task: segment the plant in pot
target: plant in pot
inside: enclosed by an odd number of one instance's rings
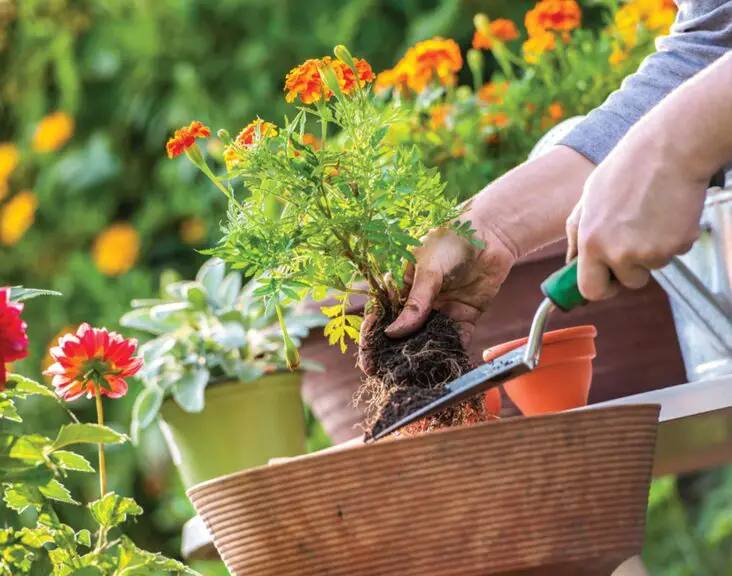
[[[219,135],[226,145],[227,183],[213,173],[195,139],[210,137],[210,130],[197,121],[178,131],[167,144],[170,157],[185,153],[229,199],[228,219],[221,242],[209,252],[258,280],[252,295],[261,298],[265,309],[276,309],[283,303],[335,295],[337,303],[322,309],[330,319],[324,330],[330,341],[346,351],[349,340],[358,341],[363,317],[347,313],[350,299],[356,294],[368,296],[372,327],[360,344],[374,360],[361,395],[367,403],[367,426],[372,434],[412,409],[441,395],[446,384],[472,368],[454,321],[435,311],[420,332],[405,340],[390,340],[383,330],[402,308],[405,264],[415,261],[412,250],[421,245],[420,239],[431,229],[443,227],[481,247],[469,221],[459,221],[462,210],[455,199],[443,193],[445,185],[437,170],[425,167],[415,149],[397,145],[386,137],[391,127],[402,120],[403,110],[394,103],[384,105],[373,98],[369,84],[375,78],[370,65],[340,46],[335,49],[336,59],[309,60],[291,71],[286,80],[287,101],[301,101],[299,112],[280,127],[257,118],[234,139],[222,130]],[[419,430],[485,420],[497,413],[497,392],[491,392],[487,398],[473,398],[418,425]],[[438,77],[444,69],[444,49],[438,42],[423,60],[423,75]],[[305,142],[306,124],[311,117],[321,125],[321,144],[318,150]],[[266,207],[275,198],[282,208],[275,216]],[[289,329],[282,325],[285,341]]]
[[[160,414],[160,426],[186,486],[264,463],[273,457],[294,456],[305,450],[304,411],[299,389],[302,371],[293,369],[299,364],[297,346],[312,327],[324,324],[322,315],[301,314],[292,306],[267,307],[252,294],[259,284],[250,282],[244,285],[240,272],[225,273],[225,265],[220,259],[211,259],[202,266],[194,281],[164,281],[159,299],[132,301],[132,310],[122,317],[121,324],[155,336],[140,348],[146,363],[139,376],[145,387],[136,400],[133,412],[132,433],[134,438]],[[301,368],[318,369],[315,365],[303,362]]]

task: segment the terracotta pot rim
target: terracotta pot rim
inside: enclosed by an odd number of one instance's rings
[[[593,325],[580,325],[571,327],[554,330],[545,333],[543,339],[543,345],[554,344],[575,339],[594,339],[597,335],[597,328]],[[514,340],[498,344],[487,349],[486,361],[489,361],[501,355],[511,351],[526,343],[529,337],[523,337]]]

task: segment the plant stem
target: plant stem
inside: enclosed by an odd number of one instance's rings
[[[104,445],[100,442],[99,447],[99,468],[100,490],[100,499],[105,497],[107,490],[107,485],[106,466],[104,449]],[[101,390],[98,384],[95,384],[95,390],[96,406],[98,423],[100,426],[104,426],[104,416]]]

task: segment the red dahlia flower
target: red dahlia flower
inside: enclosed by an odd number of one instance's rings
[[[98,387],[100,394],[115,398],[124,397],[128,388],[125,379],[134,375],[142,368],[143,359],[133,357],[137,347],[137,339],[125,339],[120,335],[105,328],[94,328],[85,323],[80,326],[75,334],[68,334],[59,339],[59,345],[50,350],[50,354],[55,363],[43,373],[53,376],[52,383],[58,395],[69,402],[85,394],[89,398],[94,397]]]
[[[22,303],[10,302],[10,287],[0,288],[0,391],[4,389],[6,377],[5,363],[21,360],[28,356],[28,337],[26,331],[27,325],[20,317],[24,307]]]

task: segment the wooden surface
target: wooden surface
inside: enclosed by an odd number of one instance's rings
[[[657,405],[619,407],[523,419],[513,419],[340,450],[240,473],[200,485],[189,491],[189,496],[214,537],[219,550],[233,576],[256,575],[405,576],[483,576],[503,574],[548,575],[608,575],[624,560],[641,552],[658,417]]]

